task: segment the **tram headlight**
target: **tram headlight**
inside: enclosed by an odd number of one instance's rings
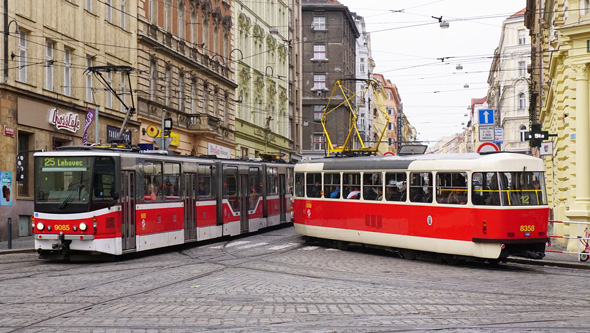
[[[43,223],[42,222],[39,222],[36,224],[36,228],[40,231],[42,231],[44,228],[45,227]]]
[[[87,229],[87,224],[83,222],[81,223],[80,223],[79,227],[81,231],[86,231]]]

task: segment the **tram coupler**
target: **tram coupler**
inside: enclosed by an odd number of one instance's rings
[[[58,239],[59,243],[51,245],[53,249],[58,251],[63,254],[68,254],[70,251],[70,245],[72,241],[73,240],[65,240],[65,236],[62,234],[60,234]]]

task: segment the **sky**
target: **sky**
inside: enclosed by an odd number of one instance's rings
[[[338,0],[352,11],[365,18],[367,31],[371,33],[372,54],[376,64],[374,72],[382,74],[397,86],[403,102],[404,112],[412,125],[418,130],[417,138],[432,146],[442,137],[460,133],[468,121],[469,106],[472,98],[482,98],[486,96],[488,75],[494,51],[499,45],[503,20],[526,7],[526,0],[496,0],[492,1],[472,0]],[[440,17],[449,23],[449,28],[441,30],[438,20],[433,17]],[[456,69],[459,64],[463,69]]]

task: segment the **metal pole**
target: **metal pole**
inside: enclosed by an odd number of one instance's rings
[[[164,125],[165,119],[165,109],[162,110],[161,127],[160,133],[161,135],[161,145],[160,149],[163,150],[165,150],[166,149],[165,144]]]
[[[95,110],[95,144],[99,145],[99,109],[98,106]]]
[[[10,218],[9,217],[7,221],[8,229],[8,249],[12,249],[12,219]]]
[[[4,0],[4,83],[7,83],[8,79],[8,36],[9,32],[8,11],[8,0]]]

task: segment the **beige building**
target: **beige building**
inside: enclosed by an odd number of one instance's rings
[[[590,3],[586,1],[544,0],[530,0],[527,4],[525,23],[531,31],[532,43],[531,49],[532,53],[533,101],[531,109],[531,116],[542,124],[542,129],[556,135],[545,142],[540,153],[545,160],[546,174],[546,186],[554,220],[589,221],[590,217],[590,133],[590,103],[589,99],[590,57],[588,40],[590,40]],[[556,231],[566,235],[577,236],[577,228],[560,228]],[[569,244],[570,249],[575,249],[577,241],[573,239]]]
[[[137,83],[138,119],[142,123],[140,143],[153,144],[155,148],[161,146],[161,139],[157,139],[157,133],[161,131],[163,117],[172,119],[173,127],[171,135],[173,139],[168,149],[176,154],[189,155],[216,155],[220,157],[231,158],[235,156],[235,90],[237,86],[234,80],[234,72],[230,58],[233,38],[232,2],[227,0],[220,1],[202,0],[138,0],[137,57],[137,68],[140,72]]]
[[[109,1],[87,0],[9,0],[4,19],[9,26],[8,44],[2,44],[4,55],[4,78],[0,86],[0,118],[4,131],[0,139],[2,180],[11,188],[10,201],[4,201],[0,207],[0,239],[7,239],[7,218],[12,220],[13,237],[29,235],[30,229],[30,218],[33,213],[33,150],[51,150],[63,145],[82,145],[87,115],[99,110],[98,122],[94,121],[86,130],[87,143],[104,142],[119,130],[126,113],[120,102],[100,84],[96,77],[84,73],[88,67],[109,65],[132,66],[137,56],[136,20],[137,8],[133,0],[113,0]],[[119,72],[103,73],[105,79],[130,102],[129,91],[136,86],[136,75],[131,75],[131,83]],[[129,136],[133,142],[137,142],[139,134],[139,123],[133,117],[129,125]],[[22,157],[23,179],[16,179],[16,158],[19,153]]]
[[[529,132],[530,124],[528,108],[529,100],[529,85],[527,69],[530,65],[530,50],[531,52],[529,33],[524,24],[524,16],[525,8],[509,17],[503,22],[499,45],[495,52],[488,78],[489,89],[487,101],[490,107],[495,110],[496,128],[503,129],[503,139],[500,145],[502,151],[529,152],[529,143],[525,138],[525,132]]]

